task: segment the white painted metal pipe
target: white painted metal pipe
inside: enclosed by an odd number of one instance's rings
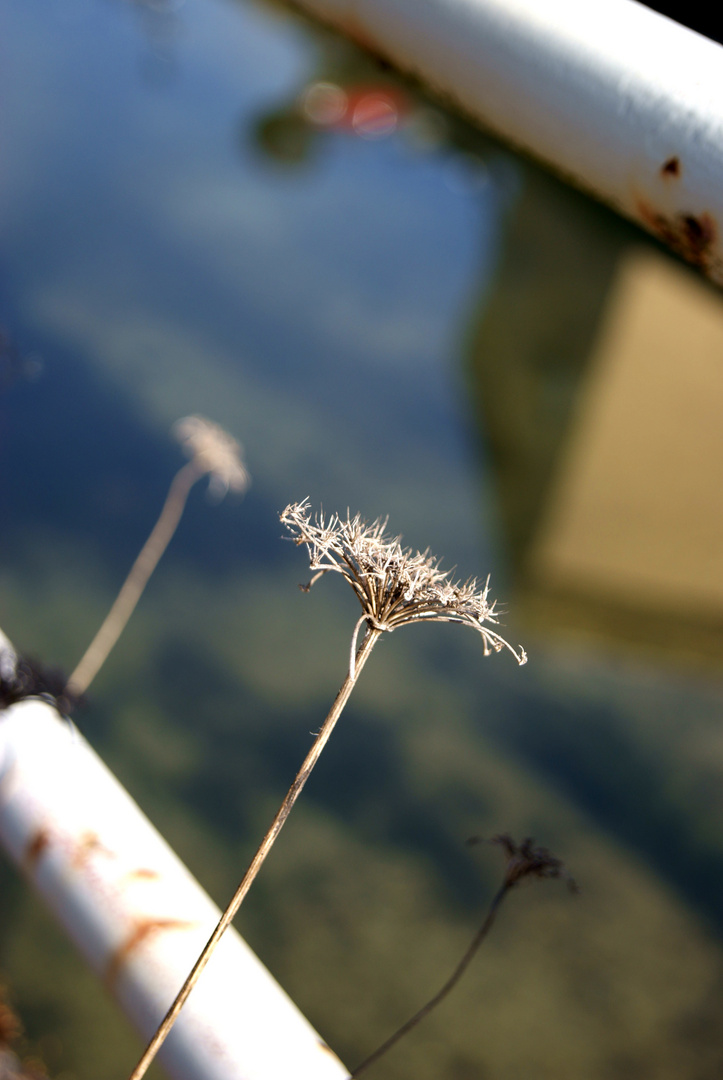
[[[293,0],[298,6],[330,23],[448,97],[489,128],[532,154],[648,229],[718,282],[723,285],[723,255],[720,232],[723,225],[723,47],[631,0]]]
[[[219,918],[218,909],[83,738],[44,701],[29,698],[0,713],[0,841],[38,889],[95,971],[99,974],[144,1038],[148,1039],[167,1010]],[[160,1061],[175,1080],[341,1080],[348,1072],[234,929],[229,931],[221,942],[160,1053]],[[0,641],[0,662],[12,663]]]

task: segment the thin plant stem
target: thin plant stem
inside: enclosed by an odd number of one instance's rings
[[[476,933],[467,950],[449,978],[435,995],[357,1067],[350,1075],[349,1080],[354,1080],[389,1051],[398,1041],[417,1025],[435,1008],[440,1004],[457,984],[482,944],[493,924],[500,906],[513,884],[506,880],[496,894],[490,904],[484,921]]]
[[[196,460],[191,460],[178,471],[173,480],[159,518],[137,558],[107,616],[85,653],[68,680],[67,691],[77,696],[84,694],[117,641],[137,604],[149,579],[172,537],[181,518],[190,490],[197,480],[207,471],[200,467]]]
[[[198,959],[129,1079],[138,1080],[143,1077],[169,1033],[181,1009],[209,960],[217,944],[237,913],[250,887],[272,847],[321,754],[346,704],[358,677],[382,631],[369,627],[355,658],[354,675],[348,673],[321,728],[315,738],[313,744],[229,904],[223,914]]]

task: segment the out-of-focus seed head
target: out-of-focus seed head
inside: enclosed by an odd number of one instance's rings
[[[222,498],[229,490],[242,495],[250,486],[250,477],[242,458],[242,446],[221,427],[203,417],[194,415],[178,420],[173,428],[173,433],[186,453],[194,462],[201,472],[209,474],[209,490],[216,498]]]

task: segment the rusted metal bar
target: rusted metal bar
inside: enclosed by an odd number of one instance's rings
[[[83,738],[45,701],[29,698],[0,712],[0,841],[40,893],[146,1041],[172,1001],[219,918],[218,909]],[[160,1053],[160,1061],[175,1080],[338,1080],[349,1073],[237,933],[231,930],[224,938]],[[12,653],[0,642],[0,663],[12,664]]]
[[[530,153],[639,224],[698,267],[719,285],[723,285],[723,47],[631,0],[299,0],[294,4],[337,28],[442,94],[500,136]]]

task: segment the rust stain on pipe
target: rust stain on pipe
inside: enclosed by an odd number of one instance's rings
[[[718,229],[714,218],[708,213],[695,214],[682,212],[673,215],[663,214],[640,197],[636,204],[638,213],[646,226],[681,256],[704,271],[709,272],[713,268],[714,260],[713,250],[718,234]]]
[[[72,859],[72,864],[75,869],[82,869],[93,854],[103,854],[114,858],[114,853],[103,845],[98,835],[91,831],[86,831],[80,837],[74,849]]]
[[[135,880],[156,880],[160,878],[160,874],[155,870],[146,867],[142,867],[137,869],[132,870],[127,873],[126,878],[132,881]]]
[[[51,833],[49,829],[44,826],[40,826],[33,834],[25,850],[22,862],[25,869],[31,873],[35,870],[40,859],[49,846],[51,839]]]
[[[131,932],[127,938],[112,954],[105,973],[105,980],[109,988],[113,988],[126,962],[146,941],[162,932],[187,930],[196,927],[196,923],[175,919],[156,919],[147,918],[137,920]]]

